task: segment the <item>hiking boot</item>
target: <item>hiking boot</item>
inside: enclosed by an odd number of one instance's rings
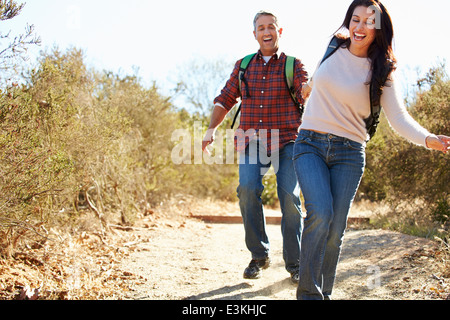
[[[291,276],[290,279],[292,284],[297,285],[298,285],[299,281],[299,271],[297,270],[298,271],[291,272]]]
[[[244,278],[247,279],[259,279],[261,276],[261,270],[263,269],[267,269],[270,265],[270,260],[267,256],[267,258],[259,260],[255,260],[255,259],[251,260],[249,266],[245,269],[244,274]]]

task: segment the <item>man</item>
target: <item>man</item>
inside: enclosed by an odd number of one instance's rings
[[[252,260],[244,272],[244,279],[260,279],[262,269],[268,268],[270,264],[269,251],[270,247],[265,228],[265,219],[261,197],[264,188],[262,179],[271,165],[275,168],[277,179],[277,188],[282,214],[283,254],[286,269],[291,275],[291,281],[298,283],[298,273],[301,233],[303,228],[303,220],[301,212],[300,191],[292,161],[293,148],[301,121],[301,113],[299,107],[295,104],[286,84],[285,68],[287,56],[279,50],[279,42],[283,29],[279,27],[276,16],[271,13],[260,11],[254,19],[254,36],[260,46],[258,53],[249,64],[241,81],[239,74],[242,60],[238,61],[230,78],[221,93],[214,101],[215,106],[207,133],[203,141],[203,150],[214,141],[216,129],[223,121],[228,112],[235,106],[239,98],[242,98],[240,127],[236,132],[236,148],[240,156],[238,197],[244,223],[246,244],[252,255]],[[294,85],[296,96],[302,101],[301,93],[302,87],[307,81],[308,76],[302,63],[296,58],[294,66]],[[266,152],[270,160],[262,156]]]

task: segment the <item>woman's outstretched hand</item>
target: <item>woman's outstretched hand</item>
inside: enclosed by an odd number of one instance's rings
[[[442,135],[437,136],[433,135],[431,135],[426,139],[427,147],[434,150],[440,151],[446,154],[446,153],[450,151],[450,137]]]

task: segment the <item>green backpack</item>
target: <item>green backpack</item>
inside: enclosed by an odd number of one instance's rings
[[[295,104],[300,110],[302,116],[304,111],[304,107],[299,102],[295,94],[294,83],[295,57],[287,56],[285,67],[285,76],[286,84],[293,100]],[[243,59],[240,66],[239,77],[239,88],[243,97],[242,90],[242,81],[246,86],[246,97],[250,97],[249,89],[247,81],[245,77],[245,73],[250,63],[257,54],[256,53],[247,56]],[[231,128],[233,129],[235,125],[237,119],[241,111],[242,103],[241,103],[237,111],[232,124]]]

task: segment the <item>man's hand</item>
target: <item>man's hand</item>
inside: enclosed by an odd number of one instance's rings
[[[309,83],[308,85],[307,83],[303,85],[302,90],[302,96],[305,101],[308,99],[311,93],[312,89],[309,85]]]
[[[202,148],[203,152],[209,153],[207,149],[206,149],[208,145],[212,144],[214,142],[215,138],[216,129],[208,129],[204,138],[202,142]]]
[[[202,144],[202,148],[203,152],[209,153],[210,152],[206,149],[208,145],[212,144],[214,142],[215,138],[216,131],[218,126],[222,123],[224,119],[227,114],[227,112],[223,107],[219,106],[215,106],[215,108],[211,117],[211,122],[204,138]]]

